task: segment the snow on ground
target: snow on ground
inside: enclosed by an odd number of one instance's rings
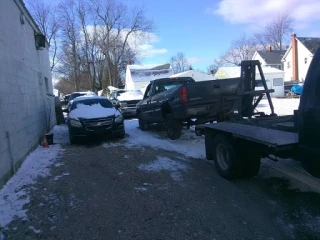
[[[205,158],[205,154],[204,139],[203,137],[197,137],[193,130],[186,131],[182,134],[181,139],[175,140],[171,140],[166,137],[162,137],[150,131],[142,132],[138,127],[138,120],[125,120],[125,125],[126,133],[130,136],[127,140],[126,147],[139,146],[147,146],[164,149],[170,151],[175,151],[185,155],[189,157],[198,158]]]
[[[50,144],[49,148],[44,148],[40,146],[26,158],[21,166],[17,172],[6,184],[0,191],[0,225],[4,227],[17,217],[23,219],[27,219],[26,213],[28,209],[24,209],[24,205],[30,202],[29,195],[29,191],[33,187],[29,186],[36,182],[38,177],[45,177],[50,175],[50,166],[56,162],[63,150],[59,144],[51,145]],[[61,142],[66,142],[62,137],[65,131],[64,127],[60,126],[56,126],[52,132],[57,138]]]
[[[293,111],[298,109],[300,100],[299,98],[272,98],[273,106],[274,104],[274,112],[280,116],[287,115],[293,115]],[[271,113],[269,105],[267,99],[262,99],[258,106],[257,110],[269,114]]]
[[[170,159],[166,157],[158,157],[157,160],[147,164],[142,164],[137,167],[141,170],[152,172],[169,171],[171,176],[173,180],[177,181],[181,181],[182,179],[181,171],[186,171],[190,168],[187,164],[183,163]]]

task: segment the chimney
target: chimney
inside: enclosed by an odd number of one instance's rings
[[[272,48],[271,49],[271,45],[268,45],[268,52],[271,52]]]
[[[296,35],[294,32],[291,36],[292,44],[292,80],[297,80],[299,79],[298,74],[298,55],[297,44]]]

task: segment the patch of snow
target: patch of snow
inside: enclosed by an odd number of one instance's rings
[[[63,173],[63,176],[69,176],[71,174],[69,173]]]
[[[143,98],[143,93],[139,90],[128,90],[128,91],[121,93],[120,96],[116,97],[119,99],[117,100],[123,101],[138,100],[142,100]]]
[[[58,163],[53,165],[56,167],[64,166],[66,164],[62,163]]]
[[[57,181],[64,176],[61,175],[56,176],[54,177],[54,181]]]
[[[274,105],[274,112],[280,116],[289,115],[293,115],[293,111],[298,109],[300,101],[300,99],[298,98],[272,98],[273,105]],[[268,113],[266,114],[270,114],[271,113],[269,105],[267,99],[262,99],[259,104],[257,108],[258,111]]]
[[[32,230],[37,234],[41,233],[41,230],[34,229],[36,228],[32,226],[28,226],[30,227],[28,228]]]
[[[129,136],[125,145],[128,147],[137,146],[148,146],[156,148],[165,149],[165,150],[178,152],[185,155],[189,157],[198,158],[205,158],[205,150],[204,137],[197,137],[194,132],[190,131],[186,131],[186,132],[182,134],[181,138],[177,140],[171,140],[167,138],[161,138],[156,134],[149,131],[145,132],[141,131],[138,127],[138,120],[126,120],[125,123],[126,132]]]
[[[187,171],[190,167],[186,164],[175,161],[166,157],[158,157],[158,159],[148,164],[142,164],[137,167],[141,170],[153,172],[159,172],[165,170],[165,171],[169,171],[172,178],[177,181],[181,181],[182,179],[181,171]]]
[[[51,132],[52,133],[54,134],[53,139],[54,143],[57,144],[68,144],[69,142],[68,128],[67,125],[55,125]]]
[[[30,201],[29,193],[33,186],[29,187],[29,186],[35,183],[38,177],[45,177],[50,175],[50,166],[52,166],[59,157],[63,150],[60,145],[50,145],[49,148],[39,147],[26,158],[21,166],[17,172],[6,184],[0,191],[0,225],[4,227],[16,218],[28,219],[26,213],[29,210],[24,209],[24,205],[29,203]],[[52,133],[56,134],[55,129]]]
[[[89,118],[87,119],[94,118],[101,118],[115,115],[117,111],[115,108],[105,108],[100,105],[100,103],[99,103],[91,105],[80,104],[81,103],[77,104],[77,108],[73,110],[69,113],[69,118],[75,119],[82,118]]]
[[[146,191],[149,190],[145,187],[135,187],[134,189],[138,191]]]

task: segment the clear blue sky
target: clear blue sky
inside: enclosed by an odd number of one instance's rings
[[[248,35],[262,28],[263,24],[281,12],[286,11],[290,13],[294,19],[294,30],[298,36],[308,37],[306,36],[320,37],[320,5],[317,0],[308,0],[306,4],[299,0],[264,0],[263,3],[253,0],[144,0],[124,0],[129,6],[140,5],[145,7],[148,18],[153,19],[156,27],[155,32],[158,39],[157,41],[150,42],[150,56],[141,59],[142,63],[160,63],[167,62],[171,56],[180,51],[185,53],[186,57],[190,59],[194,68],[198,69],[205,70],[215,58],[228,49],[232,41],[244,33]]]

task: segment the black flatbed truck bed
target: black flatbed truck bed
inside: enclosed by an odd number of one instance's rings
[[[217,132],[221,132],[230,134],[234,137],[250,141],[271,147],[278,150],[284,149],[293,148],[297,145],[298,141],[298,133],[287,132],[280,130],[272,129],[259,126],[250,125],[239,123],[220,122],[222,123],[215,123],[204,125],[198,126],[197,129],[202,128],[209,129],[213,130]]]

